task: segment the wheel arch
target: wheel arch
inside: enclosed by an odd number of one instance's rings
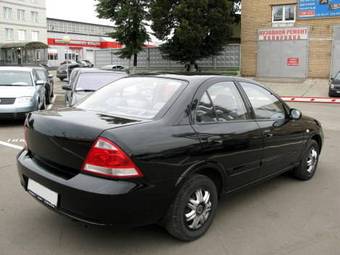
[[[178,191],[184,182],[190,177],[195,174],[198,174],[206,176],[212,180],[215,183],[218,193],[219,196],[223,193],[226,180],[226,175],[224,170],[223,167],[216,163],[210,162],[202,162],[193,166],[192,166],[185,171],[179,178],[176,183],[176,190]]]
[[[311,136],[311,140],[313,140],[317,142],[319,146],[320,151],[321,150],[323,145],[322,139],[320,135],[319,134],[315,134]]]

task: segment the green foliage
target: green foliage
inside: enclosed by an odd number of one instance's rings
[[[99,18],[109,19],[115,23],[115,31],[110,36],[114,38],[119,42],[125,46],[120,52],[120,57],[129,59],[134,55],[134,66],[137,66],[137,55],[143,48],[145,42],[151,40],[146,29],[146,22],[148,19],[148,8],[151,1],[135,0],[95,0],[98,2],[96,8]]]
[[[232,25],[235,21],[235,5],[233,0],[152,0],[151,9],[152,28],[157,38],[166,42],[161,47],[164,56],[176,61],[193,64],[198,60],[211,56],[219,54],[223,49],[232,35]]]

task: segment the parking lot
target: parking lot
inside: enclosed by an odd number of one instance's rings
[[[340,169],[338,161],[340,148],[340,105],[324,104],[296,104],[291,105],[301,109],[303,113],[318,118],[323,125],[325,133],[325,143],[317,174],[310,182],[301,182],[284,175],[266,183],[233,196],[220,202],[216,219],[209,231],[202,239],[191,243],[182,243],[172,238],[159,226],[151,226],[133,229],[120,229],[89,226],[69,220],[45,208],[23,191],[17,175],[15,158],[23,144],[23,121],[0,122],[0,251],[0,255],[17,254],[23,255],[94,254],[207,254],[264,254],[339,254],[340,244],[340,220],[339,216],[340,206],[339,196],[340,192]],[[53,108],[63,107],[63,98],[60,81],[56,87],[56,99]]]

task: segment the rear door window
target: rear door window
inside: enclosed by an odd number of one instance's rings
[[[233,82],[222,82],[213,85],[208,88],[204,93],[196,109],[196,122],[201,123],[224,122],[246,120],[248,115],[247,109],[239,92],[237,88]]]
[[[208,92],[214,105],[218,121],[223,122],[237,120],[245,120],[247,117],[247,110],[245,106],[242,98],[234,83],[232,82],[222,82],[214,85],[209,88]]]

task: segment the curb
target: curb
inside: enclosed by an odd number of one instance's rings
[[[287,96],[283,96],[282,99],[283,100],[287,102],[292,102],[311,103],[317,103],[334,104],[340,104],[340,98],[321,97],[311,97]]]

